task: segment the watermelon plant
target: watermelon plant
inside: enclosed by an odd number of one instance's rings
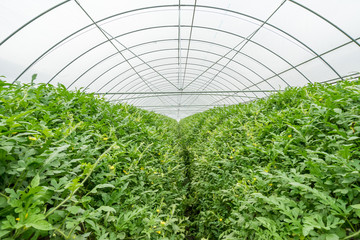
[[[184,163],[177,157],[177,122],[169,118],[126,105],[108,103],[103,99],[78,91],[70,92],[62,85],[55,86],[42,84],[34,84],[35,75],[31,84],[10,84],[0,80],[0,239],[180,239],[184,239],[186,221],[182,201],[186,194],[183,187],[184,175]]]
[[[300,240],[307,239],[330,240],[360,239],[360,81],[347,81],[332,85],[315,84],[300,88],[290,88],[283,92],[246,104],[212,109],[186,118],[178,123],[173,119],[124,104],[112,104],[99,97],[79,91],[69,91],[62,85],[35,84],[36,78],[35,74],[30,84],[10,84],[0,79],[0,239],[192,239],[285,239]]]
[[[215,239],[292,239],[297,240],[308,239],[331,240],[360,238],[360,81],[338,83],[334,85],[324,85],[316,84],[301,88],[292,88],[264,99],[246,104],[214,109],[188,117],[180,122],[186,145],[192,160],[190,166],[192,191],[191,200],[198,213],[191,222],[194,235],[198,238]]]

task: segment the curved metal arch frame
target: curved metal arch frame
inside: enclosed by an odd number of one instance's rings
[[[265,79],[266,81],[259,82],[258,84],[260,84],[280,75],[292,70],[295,70],[299,67],[316,59],[317,59],[317,57],[313,57],[294,66],[290,68],[284,70],[276,74]],[[348,45],[353,43],[352,41],[348,41],[348,42],[342,44],[338,46],[324,52],[320,54],[320,56],[324,56],[330,53]],[[359,37],[355,39],[356,41],[360,40],[360,37]],[[253,87],[254,86],[250,86],[244,89],[245,90],[249,88]],[[348,76],[342,76],[342,78],[346,78]],[[337,79],[341,79],[339,78],[335,78],[332,80]]]
[[[121,96],[118,98],[114,100],[120,100]],[[250,98],[254,98],[252,96],[248,96]],[[164,85],[162,84],[158,86]],[[217,88],[214,89],[217,90]],[[193,69],[196,70],[198,69]],[[150,92],[149,94],[151,94]],[[111,97],[110,99],[112,99]],[[136,104],[135,102],[134,104]],[[134,93],[134,95],[135,95],[135,94]],[[214,94],[214,96],[215,96],[215,95]],[[215,100],[215,99],[214,98],[214,100]],[[237,103],[238,103],[238,102],[237,101]]]
[[[66,0],[52,7],[41,13],[27,22],[19,28],[17,29],[2,41],[1,40],[0,46],[2,45],[11,38],[19,32],[24,28],[39,18],[55,9],[61,6],[66,3],[72,1],[70,0]]]
[[[359,43],[353,38],[343,30],[332,22],[327,19],[321,15],[314,11],[304,5],[297,2],[293,0],[289,0],[290,2],[299,6],[309,12],[320,18],[335,28],[343,34],[359,47],[360,47],[360,43]]]
[[[208,94],[203,96],[210,96],[210,98],[212,98],[214,100],[218,100],[218,98],[214,98],[218,95],[215,94],[211,95],[213,94]],[[112,100],[119,101],[123,98],[119,97],[115,99]],[[130,103],[133,104],[135,105],[139,103],[135,101],[134,101]],[[161,97],[165,95],[166,95],[166,93],[163,95],[157,95],[159,94],[155,95]],[[165,84],[160,84],[160,88],[161,87]],[[172,77],[171,78],[176,80],[176,78]],[[137,96],[135,93],[134,96]],[[215,90],[216,92],[216,88],[214,88]],[[130,96],[132,96],[131,94]],[[125,98],[124,100],[126,100]],[[135,97],[134,98],[135,100]],[[110,98],[109,99],[110,101]]]
[[[126,73],[131,70],[129,70],[129,69],[121,73],[114,77],[111,81]],[[237,81],[239,80],[233,77],[235,76],[232,76],[226,73],[228,76],[236,81]],[[162,67],[165,65],[163,64],[162,64],[158,66],[154,66],[157,67]],[[142,72],[149,70],[150,69],[143,69]],[[152,60],[151,62],[159,60],[159,59],[154,59],[156,60]],[[120,83],[113,87],[114,88],[120,84],[121,83],[123,82],[120,82]],[[149,75],[154,73],[151,72],[147,74],[149,74]],[[208,66],[202,65],[204,68]],[[165,69],[161,71],[165,71],[168,69]],[[128,78],[125,80],[129,80],[129,76]],[[110,81],[109,81],[106,83],[107,85]],[[124,87],[128,86],[126,85],[122,86]],[[130,77],[131,77],[135,75],[131,75]],[[174,65],[174,63],[170,64],[173,65]],[[173,57],[171,58],[175,58],[177,57]],[[161,60],[164,60],[162,59],[164,58],[160,59]],[[97,90],[99,91],[102,89]],[[108,92],[111,91],[110,89]],[[235,71],[234,71],[235,73],[237,72]],[[241,81],[240,84],[242,84]],[[203,60],[202,58],[201,60]],[[200,69],[199,71],[201,71]],[[241,77],[241,74],[240,75]]]
[[[128,70],[122,72],[114,78],[109,81],[99,89],[96,91],[98,92],[102,90],[106,85],[112,82],[115,78],[119,77],[123,74],[127,72]],[[240,73],[234,70],[235,69],[229,69],[232,71],[236,74],[242,77],[247,80],[251,83],[252,83],[249,79]],[[176,57],[169,57],[167,58],[160,58],[154,59],[148,62],[153,62],[161,60],[172,59]],[[161,49],[161,51],[167,51],[171,50],[175,51],[178,50],[174,48],[172,49]],[[239,80],[233,77],[228,74],[225,74],[232,78],[237,82]],[[204,59],[197,58],[193,58],[202,61],[204,61]],[[142,72],[145,71],[149,70],[152,71],[149,69],[143,69]],[[144,64],[140,64],[135,67],[143,66],[142,65]],[[128,78],[133,76],[135,75],[132,75],[127,78],[128,81]],[[259,77],[260,79],[264,79],[260,76]],[[207,62],[212,62],[208,60]],[[239,65],[241,65],[240,62]],[[152,74],[152,73],[153,72],[149,73]],[[89,87],[89,86],[90,85],[86,86]],[[164,65],[159,65],[162,66]],[[158,67],[160,66],[155,66]],[[208,66],[203,66],[206,67]],[[145,54],[147,54],[146,52]],[[246,87],[245,85],[244,87]]]
[[[233,62],[249,71],[258,77],[263,80],[265,80],[264,78],[255,71],[243,64],[235,60],[233,60]],[[196,49],[191,49],[191,51],[197,51],[203,53],[210,54],[218,56],[222,56],[221,55],[216,53],[204,50]],[[238,73],[238,72],[231,68],[229,68],[230,70],[236,72],[234,73],[238,74],[250,82],[249,79],[241,74]],[[158,51],[155,52],[164,51],[168,51],[175,50],[177,49],[161,49]],[[225,59],[230,59],[227,57],[225,57]],[[237,82],[237,79],[234,80]],[[189,58],[188,55],[187,58]],[[202,60],[204,59],[199,59]],[[198,59],[197,57],[196,59]],[[209,62],[211,62],[210,60]]]
[[[270,71],[274,74],[276,73],[270,69],[266,66],[264,65],[260,62],[255,59],[254,59],[251,57],[247,55],[246,56],[259,63],[260,64],[261,64]],[[272,85],[268,84],[274,89],[276,88],[272,87]],[[109,82],[113,80],[114,79],[110,80]],[[283,82],[288,83],[286,81]],[[210,43],[212,42],[207,42]],[[222,46],[225,47],[227,46]],[[263,79],[262,76],[261,78]],[[251,82],[250,79],[249,81]],[[193,41],[195,41],[194,39]],[[213,42],[212,44],[214,44]]]
[[[168,65],[176,65],[176,63],[173,63],[169,64],[164,64],[166,65],[162,64],[158,66],[154,66],[157,67],[161,66],[162,67]],[[116,88],[118,84],[114,86],[112,87],[115,88]],[[155,79],[151,80],[154,81],[160,80],[162,79],[153,80]],[[234,77],[230,75],[229,75],[228,76],[232,78]],[[201,66],[206,67],[205,65],[199,65]],[[148,69],[145,69],[141,71],[145,71]],[[131,90],[133,89],[133,87],[130,89],[128,90]],[[161,86],[159,83],[158,86]],[[137,88],[138,91],[140,88]],[[195,64],[191,64],[191,65],[195,65]],[[151,74],[153,73],[149,73],[147,74]],[[119,89],[119,92],[121,89],[123,88]],[[109,98],[112,99],[112,98],[113,97]],[[177,57],[172,57],[175,58]],[[200,64],[196,64],[197,65],[198,65]],[[123,87],[125,87],[124,85]],[[151,94],[150,92],[149,94]]]
[[[103,41],[105,42],[100,43],[84,52],[77,57],[75,58],[66,65],[57,73],[52,77],[48,83],[49,83],[59,74],[65,69],[77,60],[79,59],[86,54],[98,47],[99,47],[107,42],[108,41]],[[172,28],[172,27],[176,28],[178,26],[174,25],[166,25],[162,26],[157,26],[140,29],[139,29],[125,33],[119,35],[114,37],[114,39],[136,32],[155,29],[159,28],[163,28],[167,27]],[[258,46],[274,55],[283,61],[290,66],[293,67],[291,63],[263,45],[257,43],[250,40],[250,42],[255,44]],[[240,38],[244,39],[245,37],[226,31],[213,28],[198,26],[193,26],[193,27],[198,28],[203,28],[207,30],[219,31],[219,32],[232,35],[237,37]],[[252,59],[252,60],[266,68],[266,69],[276,75],[275,71],[271,70],[269,67],[257,60],[244,53],[240,53],[240,54]],[[206,41],[202,41],[205,43],[212,44],[223,47],[227,49],[231,49],[230,47],[217,43]],[[302,72],[297,70],[299,74],[301,74],[307,81],[311,83],[311,82]],[[71,87],[73,83],[74,83],[80,79],[78,78],[74,80],[74,82],[68,87]],[[280,79],[287,85],[290,86],[284,79]],[[191,26],[186,25],[182,25],[182,27],[191,27]],[[134,46],[130,47],[127,48],[131,50]],[[139,45],[134,45],[137,46],[141,46],[141,44],[137,44]],[[192,39],[192,41],[197,41],[193,39]],[[126,52],[126,49],[122,50]],[[129,59],[133,59],[133,56],[132,58]]]
[[[226,73],[229,77],[233,79],[240,84],[245,86],[242,82],[239,82],[237,78],[233,78],[235,77]],[[116,76],[111,80],[113,80],[118,77],[127,72],[131,70],[129,69],[125,71]],[[113,90],[115,88],[120,84],[123,82],[119,82],[118,84],[114,86],[110,89],[107,91],[109,92]],[[157,67],[162,67],[168,65],[174,65],[174,63],[170,63],[172,64],[162,64],[158,66],[154,66]],[[230,70],[232,70],[236,73],[240,75],[240,76],[242,75],[238,73],[232,69]],[[142,72],[145,71],[149,70],[147,69],[143,69]],[[207,67],[208,66],[200,65],[203,67]],[[150,62],[156,61],[156,59],[151,61]],[[126,85],[122,86],[124,87],[128,86]],[[135,76],[133,75],[129,77]],[[128,78],[125,80],[128,80],[129,76]],[[123,88],[118,89],[120,90]],[[148,73],[151,74],[153,73]],[[108,81],[107,84],[109,83]],[[99,91],[102,89],[98,90]],[[245,78],[246,80],[246,77]]]
[[[274,74],[276,73],[267,67],[267,66],[264,65],[262,66],[266,68]],[[216,43],[204,41],[203,42],[214,44]],[[262,64],[262,63],[254,59],[251,59],[258,62],[256,63]],[[224,45],[219,45],[217,46],[221,46],[227,48],[229,48]],[[254,73],[256,71],[252,70],[250,70]],[[111,55],[107,57],[110,57],[114,55],[114,54]],[[100,61],[101,63],[104,59]],[[162,50],[161,48],[159,51]],[[75,79],[77,80],[80,78]],[[246,56],[250,57],[247,55],[246,55]],[[195,41],[197,40],[192,40]],[[88,71],[87,69],[86,71]]]
[[[338,48],[340,48],[351,43],[352,42],[347,42],[349,43],[346,43],[335,48],[335,50]],[[331,50],[328,51],[324,53],[321,54],[323,55],[328,54],[326,53],[333,51]],[[311,59],[307,61],[306,62],[310,61],[314,59],[316,59],[317,58],[313,58],[313,59]]]
[[[238,93],[228,94],[227,92],[226,94],[222,93],[211,93],[207,94],[200,94],[200,96],[205,96],[209,95],[213,97],[222,97],[226,96],[228,97],[232,97],[231,101],[226,104],[237,104],[241,102],[241,101],[235,100],[237,98],[241,98],[242,101],[242,102],[246,102],[243,98],[253,99],[257,99],[263,97],[262,95],[261,97],[257,96],[258,97],[250,96],[246,95],[246,96],[243,95],[239,96]],[[147,97],[142,96],[136,96],[138,97],[133,97],[127,98],[129,97],[123,98],[118,98],[110,101],[119,101],[126,100],[139,99],[143,99]],[[219,99],[213,99],[213,100],[218,102],[219,101],[226,100],[221,98]],[[197,94],[191,94],[185,93],[183,94],[188,96],[191,95],[195,96]],[[137,105],[141,103],[134,102],[133,104],[131,101],[131,104]],[[146,96],[148,97],[152,97],[150,92],[149,95]],[[215,88],[215,92],[217,91],[217,88]],[[174,78],[176,79],[176,75]],[[167,92],[163,93],[166,94],[166,93]],[[181,92],[178,93],[181,94]],[[259,92],[261,91],[260,89]],[[159,95],[162,96],[164,95]]]
[[[14,82],[18,80],[25,72],[39,60],[49,52],[56,46],[63,42],[70,37],[76,34],[89,27],[94,25],[95,24],[91,24],[75,32],[67,37],[63,39],[52,47],[52,48],[46,51],[32,63],[16,78]],[[330,64],[329,64],[314,51],[305,44],[296,38],[292,36],[286,32],[268,23],[265,24],[268,26],[270,26],[275,29],[285,34],[299,43],[304,46],[312,52],[327,65],[341,78],[341,76],[334,70]],[[108,19],[121,15],[132,12],[157,8],[177,7],[180,5],[162,5],[160,6],[153,6],[144,8],[134,9],[121,13],[116,14],[111,16],[109,16],[98,21],[95,23],[99,23]],[[232,10],[221,8],[211,6],[197,5],[196,7],[213,9],[221,11],[233,13],[239,15],[241,15],[250,18],[259,22],[263,22],[263,21],[252,16]],[[181,5],[181,7],[194,7],[194,5],[184,4]]]
[[[253,97],[255,96],[249,96],[247,95],[242,97],[249,98],[260,98],[259,96]],[[232,96],[237,98],[240,97],[236,95],[238,94],[233,94],[235,95],[226,95],[228,96]],[[234,101],[236,102],[232,102],[235,103],[239,103],[239,101]],[[265,94],[267,97],[267,95],[264,91],[263,94]],[[216,86],[215,85],[215,90],[217,90]],[[218,96],[218,94],[215,95],[214,93],[214,96]],[[117,98],[120,100],[121,97]],[[251,93],[255,95],[257,94],[253,93]],[[261,90],[258,91],[261,92]],[[193,69],[196,70],[198,69]],[[151,94],[150,92],[149,94]],[[189,93],[188,95],[190,95]],[[263,97],[262,95],[261,97]],[[218,98],[217,100],[219,100]],[[242,100],[243,102],[243,99]]]
[[[178,68],[173,67],[169,67],[177,64],[175,63],[169,63],[165,64],[158,65],[155,67],[166,67],[168,68],[162,69],[163,72],[168,71],[176,70]],[[159,78],[153,77],[152,76],[151,81],[162,83]],[[206,67],[206,65],[196,64],[191,64],[191,66],[197,66],[202,67],[200,66]],[[192,71],[197,72],[202,71],[196,68],[191,68]],[[143,91],[143,88],[137,88],[136,91]],[[151,72],[146,74],[143,76],[148,76],[152,74]],[[225,74],[229,77],[235,79],[234,77],[228,74]],[[121,91],[125,86],[121,87],[123,88],[117,89],[120,90],[116,92],[121,92]],[[173,74],[177,74],[175,73],[163,73],[167,75]],[[222,80],[226,81],[228,80],[223,77],[221,77]],[[209,79],[210,77],[211,76],[207,77],[205,75],[204,79]],[[164,86],[164,89],[169,86],[163,85],[161,86]],[[216,82],[216,86],[221,87],[217,85],[222,83],[217,83]],[[177,57],[172,57],[172,59],[175,59]],[[230,84],[234,86],[234,84],[232,83]],[[117,86],[113,86],[114,89]],[[131,82],[134,84],[137,84],[133,82]],[[195,74],[197,73],[192,73]],[[202,80],[205,81],[207,80]],[[227,89],[230,90],[232,89]],[[164,59],[166,59],[165,57]],[[144,71],[146,71],[145,69]],[[131,81],[130,79],[129,81]]]
[[[77,78],[73,81],[77,81],[84,75],[94,67],[96,66],[107,59],[112,57],[116,55],[116,53],[114,53],[105,58],[101,60],[97,63],[92,66],[84,72]],[[132,46],[131,48],[144,45],[145,44],[156,42],[159,42],[159,40],[155,40],[153,41],[147,42]],[[209,43],[229,49],[227,46],[211,42],[206,41],[202,41],[202,42]],[[259,74],[255,71],[251,69],[244,65],[241,65],[246,68],[261,78]],[[311,82],[303,73],[299,71],[295,68],[299,74],[305,78],[305,80],[306,80],[311,83]],[[284,59],[281,59],[291,66],[291,68],[293,68],[295,67]],[[177,39],[164,39],[160,41],[174,40],[175,41]],[[274,74],[275,76],[268,78],[269,80],[277,75],[278,74]],[[198,49],[191,49],[192,51],[196,51]],[[157,51],[161,51],[164,49],[160,49]],[[139,54],[139,56],[142,56],[144,54]],[[199,40],[192,40],[195,41],[201,41]],[[188,39],[182,39],[186,41]],[[150,51],[149,53],[152,52],[154,51]],[[134,58],[133,56],[131,59]],[[264,77],[263,80],[265,81]],[[101,90],[100,88],[99,92]]]
[[[348,37],[356,44],[360,47],[359,43],[353,39],[341,29],[327,19],[318,14],[310,9],[292,0],[289,1],[291,2],[298,5],[302,7],[313,14],[314,14],[322,19],[334,27],[342,33],[346,35]],[[7,40],[14,35],[23,28],[32,22],[46,13],[49,12],[59,6],[56,6],[46,11],[35,18],[31,20],[23,26],[15,31],[15,32],[6,39]],[[67,2],[67,1],[62,2],[64,3],[58,4],[61,5]],[[342,79],[342,78],[338,73],[337,75]],[[0,44],[0,45],[4,43],[4,41]],[[320,59],[324,61],[321,57]],[[180,6],[180,5],[181,4],[177,5]],[[331,65],[328,66],[331,67]],[[191,6],[193,6],[192,4]]]
[[[138,91],[136,92],[129,92],[125,95],[135,95],[137,96]],[[215,88],[214,95],[217,94],[218,90],[219,89]],[[110,94],[112,95],[116,95],[118,96],[123,94]],[[194,71],[198,70],[195,68],[191,68],[191,70],[196,70]],[[175,68],[166,68],[170,70],[173,69],[177,69]],[[149,94],[145,94],[147,95],[151,95],[153,93],[147,93]],[[180,94],[183,92],[178,92],[176,93]],[[192,75],[197,74],[195,73],[191,73]],[[232,91],[230,90],[222,90],[225,91]],[[140,91],[143,96],[143,94],[145,92],[142,92]],[[260,92],[263,90],[258,90],[258,92]],[[220,95],[222,91],[219,91],[219,93]],[[162,93],[165,94],[167,94],[167,92]],[[117,93],[121,93],[119,92],[114,92]],[[251,98],[254,98],[252,95]],[[163,82],[162,85],[164,85]],[[169,74],[168,72],[167,74]],[[185,92],[184,94],[186,94]],[[105,93],[104,95],[106,95]],[[249,95],[248,97],[250,97]]]
[[[100,63],[101,63],[105,60],[114,56],[117,53],[114,53],[103,59],[98,62],[81,74],[80,77],[83,76],[89,71]],[[239,64],[251,72],[257,75],[259,78],[264,79],[264,78],[260,76],[257,72],[251,69],[246,66],[241,64],[236,61],[234,61],[234,62]],[[113,69],[113,67],[119,66],[120,65],[124,63],[124,61],[115,65],[107,70],[103,73],[99,75],[100,76],[96,78],[93,80],[97,80],[101,75],[105,74],[109,71]],[[149,53],[164,51],[168,50],[170,49],[161,49],[157,50],[146,52],[138,55],[141,56],[142,56]],[[200,50],[196,49],[192,49],[192,51],[198,51],[205,52],[213,54],[214,54],[216,53]],[[101,87],[98,91],[101,91],[103,87],[104,87],[113,80],[110,80],[110,81]],[[131,57],[130,60],[134,58],[136,57]],[[76,81],[79,80],[79,76],[76,80]],[[216,55],[220,56],[221,55],[217,54]],[[233,70],[236,72],[234,69],[230,69]],[[151,42],[155,42],[157,41],[153,41]],[[86,86],[89,87],[89,86],[90,85]]]
[[[236,63],[250,71],[255,74],[257,74],[257,76],[261,79],[265,79],[259,75],[255,72],[240,63],[236,61],[233,61]],[[251,83],[253,82],[250,80],[249,79],[233,69],[228,69],[236,74],[242,77]],[[122,72],[117,76],[115,77],[118,77],[124,73],[128,71],[127,69],[126,71]],[[104,86],[97,90],[97,92],[101,91]],[[196,51],[205,52],[209,52],[207,51],[198,50]],[[110,83],[113,79],[106,83],[106,85]],[[240,82],[232,77],[230,78],[233,78],[236,82]],[[166,51],[163,49],[161,49],[161,51]],[[212,54],[217,55],[219,54],[212,53]],[[143,64],[140,64],[136,66],[140,66]],[[155,61],[157,61],[157,59],[152,60]],[[150,69],[146,69],[144,70],[148,70]],[[239,83],[242,84],[242,82]],[[177,49],[172,49],[175,50]],[[204,59],[199,59],[202,60]],[[210,62],[212,61],[207,61]],[[245,85],[244,87],[246,87]]]
[[[272,54],[277,55],[275,56],[279,57],[293,68],[290,69],[295,69],[300,73],[298,74],[301,74],[308,82],[312,82],[301,72],[297,70],[299,69],[296,69],[296,67],[291,64],[283,58],[274,52],[270,50]],[[255,44],[260,46],[264,48],[264,46],[257,44],[259,43],[253,42]],[[274,77],[278,76],[279,75],[281,74],[275,74]]]
[[[219,89],[218,86],[219,88],[218,84],[214,84],[213,88],[216,90]],[[165,73],[163,74],[167,76],[171,74],[177,74],[175,73]],[[175,78],[175,81],[177,76],[175,75],[175,77],[168,77],[169,79],[173,79]],[[165,85],[162,83],[163,84],[158,84],[158,85],[160,88]],[[189,67],[189,70],[199,70],[197,69],[196,69]],[[176,70],[178,68],[167,68],[166,70],[172,69]],[[207,79],[203,80],[204,81],[208,80],[211,77],[203,77]],[[189,73],[189,75],[196,75],[196,73]],[[153,81],[157,81],[160,79],[153,79]],[[120,99],[121,97],[121,96],[116,99],[114,100]],[[133,103],[131,104],[138,104],[135,102]],[[173,65],[177,65],[175,64],[170,64]],[[251,97],[253,96],[249,96],[247,97]],[[216,94],[213,95],[216,96]],[[169,63],[168,65],[170,65]],[[191,66],[190,64],[189,66]],[[149,94],[151,94],[150,92]],[[135,93],[134,95],[136,95]],[[256,98],[258,98],[257,96]],[[110,99],[112,99],[111,97]]]

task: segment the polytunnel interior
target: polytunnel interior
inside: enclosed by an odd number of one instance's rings
[[[171,0],[105,1],[91,0],[15,1],[5,0],[0,2],[2,17],[0,24],[0,73],[10,82],[30,82],[32,74],[38,73],[37,82],[54,84],[61,83],[69,89],[76,89],[103,96],[109,101],[126,103],[169,116],[178,120],[213,107],[242,103],[267,96],[290,86],[303,86],[309,83],[337,82],[358,75],[360,67],[360,17],[358,13],[360,2],[356,0],[341,1],[337,0],[239,0],[216,1],[200,0]]]

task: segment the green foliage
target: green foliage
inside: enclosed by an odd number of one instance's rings
[[[184,164],[176,156],[179,150],[177,142],[177,123],[172,119],[126,105],[108,103],[103,99],[77,91],[69,93],[63,85],[56,86],[34,83],[35,74],[30,84],[10,84],[0,81],[0,239],[167,239],[184,239],[186,220],[182,203],[185,193],[183,186],[184,174]]]
[[[360,235],[360,82],[344,82],[334,85],[312,85],[302,88],[292,88],[264,99],[246,104],[214,109],[188,117],[178,124],[172,119],[126,105],[108,103],[103,99],[77,91],[71,93],[62,85],[55,86],[36,83],[34,74],[30,84],[10,84],[0,80],[0,239],[172,239],[291,239],[295,240],[312,239],[324,240],[357,239]]]
[[[192,192],[191,197],[192,204],[197,207],[199,214],[194,216],[192,224],[197,239],[205,238],[210,239],[321,239],[325,240],[340,239],[355,239],[359,237],[360,223],[360,93],[360,81],[326,85],[315,84],[302,88],[292,88],[264,99],[246,104],[214,109],[188,117],[180,122],[184,138],[183,142],[192,157],[190,167]]]

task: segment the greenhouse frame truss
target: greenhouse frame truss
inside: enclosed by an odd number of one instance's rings
[[[169,116],[178,120],[195,113],[214,107],[248,102],[291,87],[303,86],[309,83],[331,83],[359,76],[360,66],[360,15],[355,13],[360,7],[360,2],[355,0],[344,1],[276,0],[269,1],[263,0],[248,1],[244,0],[212,1],[199,0],[187,1],[86,1],[75,0],[53,1],[36,0],[31,2],[6,0],[0,3],[4,13],[0,38],[0,73],[10,82],[30,82],[32,74],[38,73],[37,82],[54,84],[61,83],[70,90],[77,89],[105,97],[109,102],[126,103]]]

